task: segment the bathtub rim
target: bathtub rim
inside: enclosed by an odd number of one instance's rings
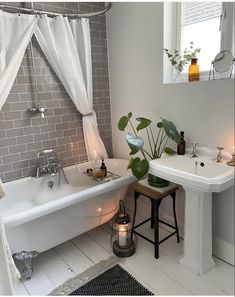
[[[126,176],[121,176],[117,179],[113,180],[100,184],[96,185],[84,190],[70,194],[64,197],[38,205],[34,207],[15,213],[7,215],[2,214],[1,217],[6,227],[7,226],[15,226],[29,222],[29,221],[37,219],[43,216],[59,210],[63,208],[68,207],[76,203],[79,203],[86,200],[105,193],[110,192],[129,185],[137,180],[133,175],[124,175]],[[27,177],[11,181],[10,181],[8,185],[11,183],[18,183],[22,182],[22,179],[26,181],[34,179],[34,177]],[[123,159],[110,159],[108,160],[124,161],[128,161]],[[77,164],[66,167],[65,170],[75,166]],[[80,164],[90,163],[88,162],[84,162]],[[66,197],[66,201],[62,198]]]

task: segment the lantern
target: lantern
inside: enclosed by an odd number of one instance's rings
[[[126,213],[124,204],[122,200],[120,200],[119,203],[119,209],[115,217],[113,226],[113,230],[111,238],[112,246],[114,254],[119,257],[128,257],[134,254],[135,252],[135,241],[133,237],[131,221],[130,220],[130,216]]]

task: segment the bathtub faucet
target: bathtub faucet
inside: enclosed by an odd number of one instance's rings
[[[38,152],[38,157],[42,157],[43,159],[42,163],[40,164],[38,164],[36,172],[36,177],[42,177],[40,176],[47,174],[51,174],[53,177],[59,170],[59,166],[60,168],[61,164],[59,160],[55,151],[51,149],[47,150],[45,150]]]
[[[55,176],[58,172],[59,174],[59,181],[60,179],[60,173],[62,172],[63,175],[66,182],[67,184],[68,182],[67,177],[66,177],[61,163],[58,157],[56,152],[52,149],[47,149],[49,150],[45,150],[38,152],[38,157],[42,157],[43,159],[42,163],[37,165],[36,172],[36,177],[38,178],[42,176],[47,174],[51,174],[51,176]]]

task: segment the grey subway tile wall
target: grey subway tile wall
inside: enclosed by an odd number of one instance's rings
[[[62,84],[52,69],[46,59],[35,38],[33,38],[33,56],[35,65],[36,79],[37,85],[33,84],[32,60],[31,51],[27,48],[15,81],[7,100],[0,113],[0,178],[5,182],[35,174],[35,168],[40,160],[37,156],[37,152],[43,149],[52,148],[56,150],[61,161],[64,166],[87,160],[83,135],[81,115],[76,109],[72,101],[69,97]],[[112,157],[111,121],[107,55],[105,15],[90,17],[92,52],[93,80],[93,96],[94,108],[97,114],[98,125],[101,137],[107,150],[109,157]],[[88,3],[84,2],[40,2],[34,4],[35,8],[50,11],[66,13],[89,12],[100,10],[105,6],[103,2]],[[42,118],[38,115],[31,114],[26,110],[32,106],[36,96],[34,95],[35,87],[37,92],[37,98],[42,106],[46,107],[45,118]],[[23,2],[16,2],[12,3],[8,2],[8,5],[24,6]]]

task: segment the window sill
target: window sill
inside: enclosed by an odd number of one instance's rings
[[[217,75],[216,75],[214,79],[211,74],[211,78],[209,80],[209,72],[200,73],[200,80],[198,81],[188,81],[188,74],[187,72],[183,72],[181,76],[181,78],[176,81],[164,81],[163,84],[177,84],[198,83],[210,81],[221,81],[233,79],[235,78],[235,74],[233,71],[231,78],[227,76]]]

